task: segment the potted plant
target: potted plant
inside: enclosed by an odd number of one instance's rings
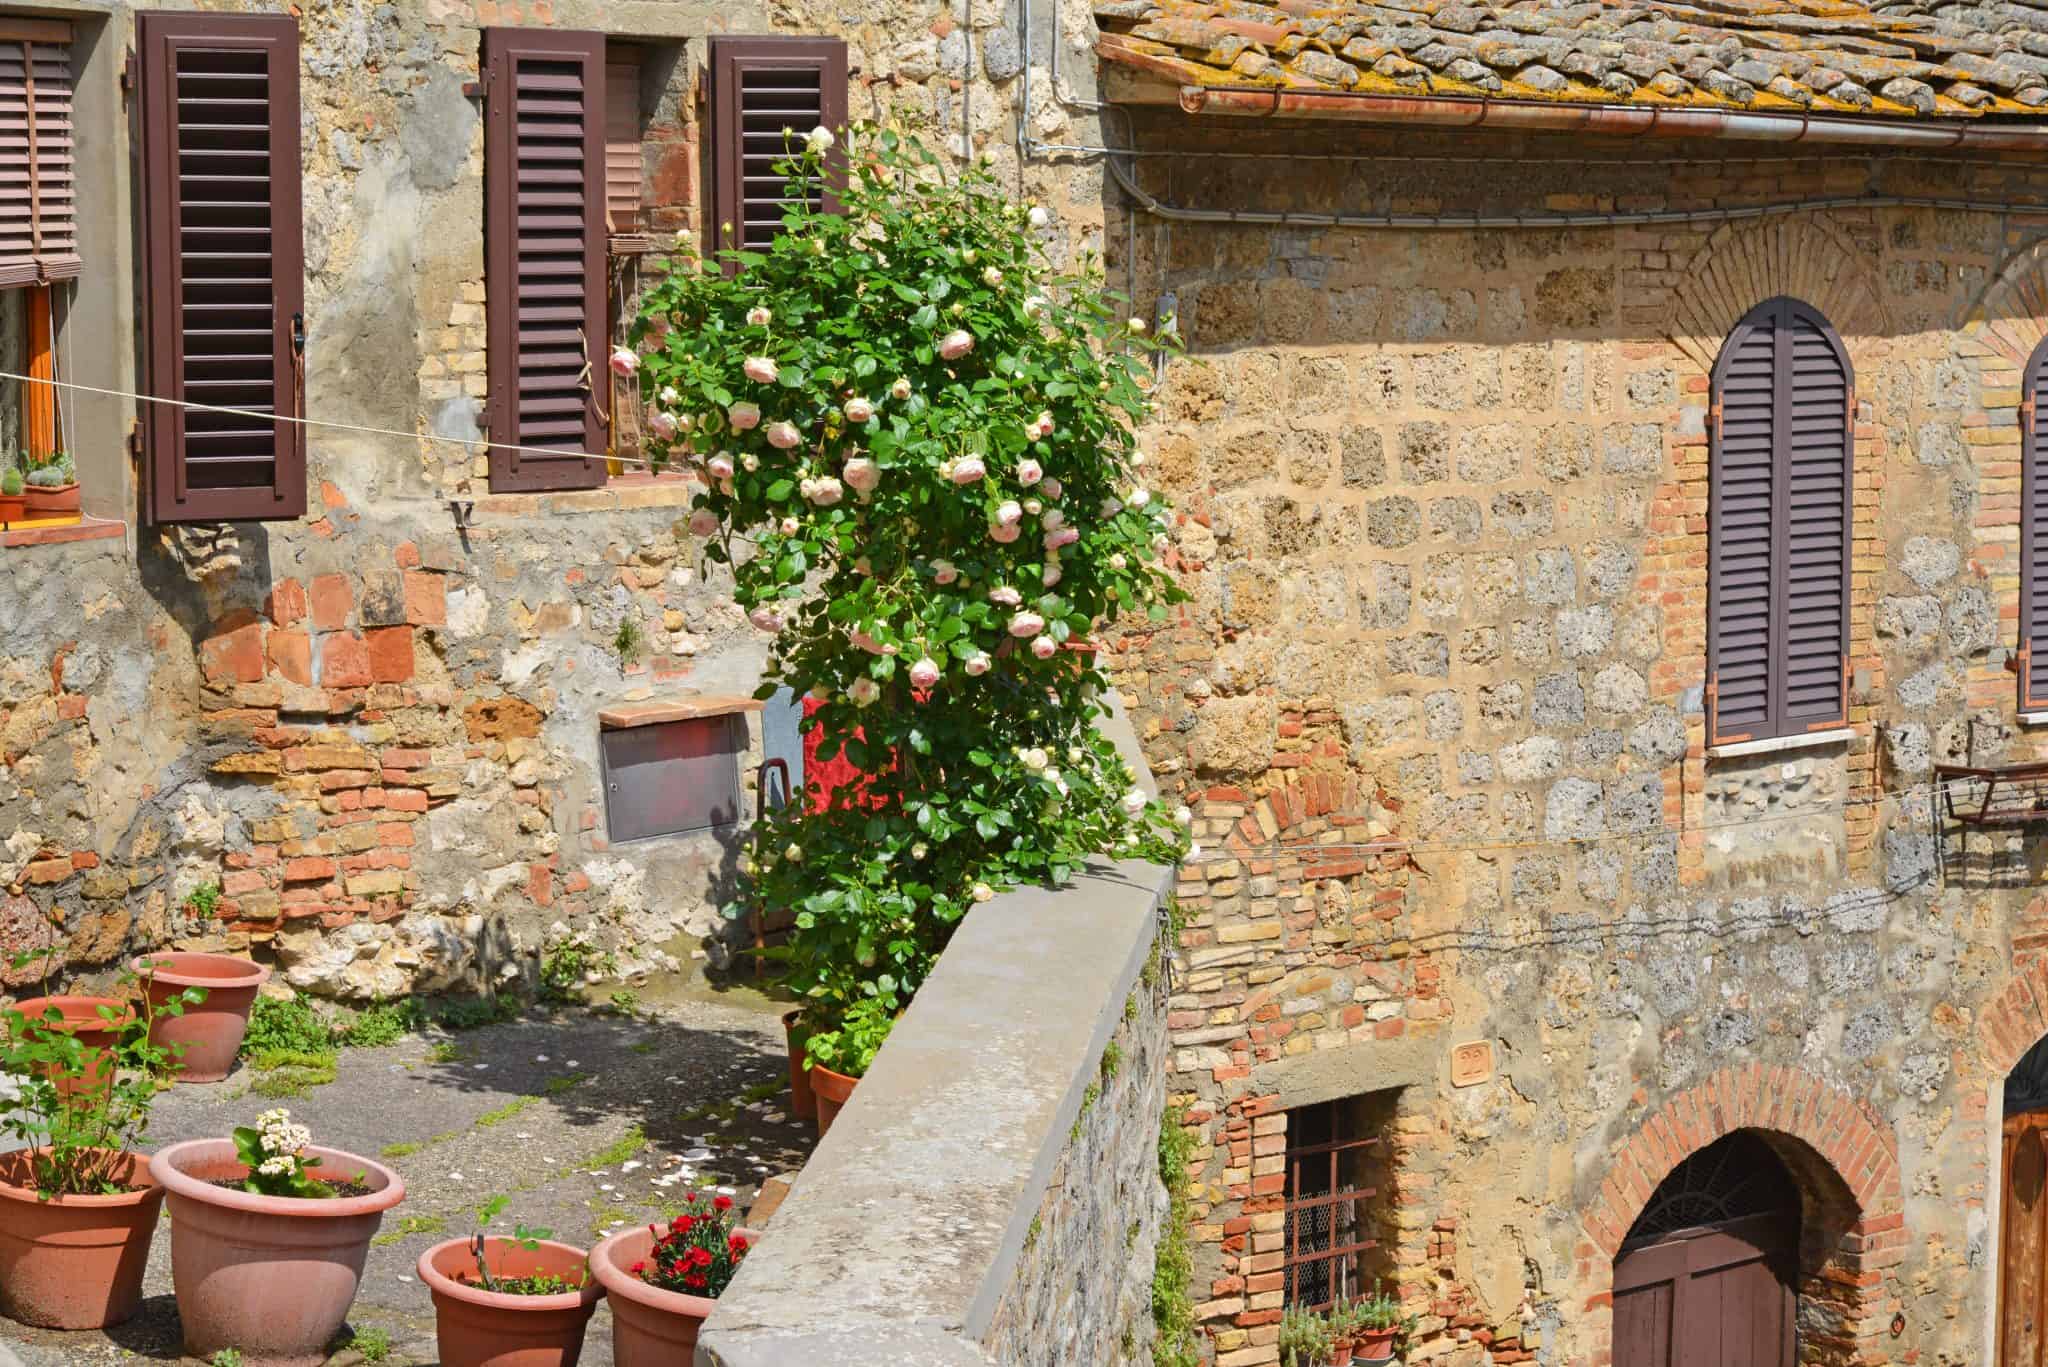
[[[492,1236],[481,1232],[505,1207],[508,1198],[496,1196],[479,1209],[479,1233],[441,1243],[421,1254],[417,1271],[430,1290],[435,1307],[441,1367],[572,1367],[580,1355],[588,1322],[604,1290],[590,1275],[584,1250],[550,1240],[551,1230],[516,1225],[512,1236]]]
[[[1319,1313],[1302,1306],[1290,1306],[1283,1309],[1278,1342],[1283,1367],[1323,1367],[1328,1360],[1332,1345],[1329,1324]]]
[[[150,1038],[153,1012],[177,1013],[192,1000],[182,996],[138,1013],[104,998],[97,1012],[101,1030],[87,1030],[55,1002],[89,999],[44,997],[41,1011],[8,1010],[0,1050],[0,1070],[16,1078],[15,1094],[0,1097],[0,1129],[27,1145],[0,1156],[0,1312],[24,1323],[58,1329],[98,1329],[129,1319],[139,1307],[142,1278],[165,1194],[148,1156],[139,1151],[158,1088],[156,1076],[170,1056]]]
[[[190,987],[205,989],[204,1004],[177,1017],[159,1017],[154,1028],[159,1046],[183,1045],[175,1080],[185,1083],[215,1082],[225,1078],[232,1069],[258,989],[271,976],[268,968],[245,959],[223,954],[178,951],[145,954],[132,962],[151,1001],[162,1002]]]
[[[26,507],[23,476],[19,469],[9,465],[0,475],[0,525],[24,520]]]
[[[1323,1317],[1331,1341],[1327,1359],[1329,1367],[1350,1367],[1354,1359],[1356,1309],[1340,1300]]]
[[[117,1061],[114,1054],[120,1035],[136,1018],[128,1002],[117,998],[75,994],[57,994],[21,1000],[13,1010],[40,1029],[68,1033],[80,1046],[79,1066],[75,1071],[46,1064],[41,1066],[57,1087],[60,1096],[67,1098],[100,1088],[115,1077]]]
[[[820,1137],[827,1131],[871,1063],[893,1025],[897,1005],[892,994],[864,996],[846,1010],[833,1030],[813,1030],[806,1039],[806,1063],[816,1104],[816,1116]]]
[[[613,1234],[599,1243],[590,1256],[591,1272],[603,1286],[613,1315],[613,1346],[616,1367],[669,1367],[691,1361],[699,1330],[756,1239],[756,1232],[737,1227],[731,1199],[722,1195],[703,1202],[695,1190],[686,1197],[689,1209],[664,1228],[655,1224]]]
[[[373,1160],[312,1144],[309,1132],[281,1108],[262,1114],[254,1127],[238,1127],[230,1138],[199,1139],[172,1145],[153,1157],[152,1169],[167,1191],[172,1228],[173,1283],[187,1352],[204,1359],[223,1349],[237,1348],[252,1367],[312,1367],[326,1361],[326,1346],[342,1326],[357,1291],[370,1243],[387,1211],[405,1197],[399,1174]]]
[[[78,513],[80,506],[80,496],[72,458],[64,452],[56,452],[32,469],[25,480],[26,514],[30,519]]]
[[[1356,1360],[1362,1363],[1385,1363],[1393,1360],[1396,1341],[1405,1326],[1398,1296],[1382,1290],[1377,1279],[1372,1293],[1353,1302],[1347,1312],[1355,1345],[1354,1349]]]

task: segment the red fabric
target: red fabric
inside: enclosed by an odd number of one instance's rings
[[[818,730],[805,725],[802,740],[808,811],[821,812],[831,805],[833,795],[843,788],[858,787],[864,783],[865,775],[848,758],[843,750],[829,760],[820,759],[819,752],[821,736]],[[803,716],[807,724],[824,703],[806,694],[803,700]]]

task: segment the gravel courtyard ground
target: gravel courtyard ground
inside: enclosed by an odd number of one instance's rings
[[[403,1175],[409,1194],[383,1221],[349,1325],[369,1344],[388,1339],[386,1363],[436,1364],[433,1307],[414,1267],[424,1248],[475,1229],[477,1207],[497,1193],[512,1199],[492,1228],[507,1233],[515,1221],[550,1228],[558,1238],[587,1248],[612,1228],[673,1213],[691,1183],[727,1190],[745,1210],[763,1180],[799,1169],[816,1137],[811,1126],[789,1117],[786,1063],[777,1006],[749,993],[711,999],[675,998],[632,1017],[573,1008],[458,1033],[430,1032],[382,1048],[341,1050],[335,1081],[280,1100],[256,1095],[246,1067],[218,1085],[175,1087],[156,1106],[150,1147],[224,1133],[271,1106],[285,1105],[322,1143],[381,1159]],[[61,1367],[123,1361],[190,1362],[180,1347],[165,1227],[155,1242],[140,1316],[105,1333],[59,1334],[0,1321],[0,1367]],[[588,1367],[611,1367],[610,1319],[600,1305],[581,1361]],[[335,1363],[361,1362],[362,1354],[341,1350]]]

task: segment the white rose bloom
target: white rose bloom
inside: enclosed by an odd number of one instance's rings
[[[1123,808],[1129,816],[1135,817],[1142,813],[1148,801],[1147,795],[1139,788],[1133,787],[1124,794],[1120,800]]]
[[[891,397],[899,401],[905,401],[910,398],[913,391],[911,384],[907,378],[898,378],[892,384],[890,390]]]
[[[746,321],[751,326],[765,327],[769,325],[773,316],[771,310],[764,306],[755,306],[746,314]]]
[[[977,903],[986,903],[993,899],[994,891],[991,886],[984,882],[975,882],[970,889],[972,900]]]
[[[992,288],[1000,286],[1004,278],[1001,270],[992,265],[984,269],[983,276],[984,282]]]
[[[1191,823],[1193,816],[1191,808],[1186,805],[1181,805],[1176,808],[1174,816],[1177,823],[1185,826]]]
[[[878,699],[880,690],[878,684],[870,678],[860,678],[848,687],[848,697],[856,706],[863,707],[871,705]]]
[[[1047,210],[1042,206],[1033,204],[1028,210],[1027,221],[1032,229],[1042,229],[1048,225],[1050,216]]]
[[[811,152],[821,156],[830,150],[834,143],[834,136],[829,128],[820,125],[813,128],[806,138],[806,145]]]

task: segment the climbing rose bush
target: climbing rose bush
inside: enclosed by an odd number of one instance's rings
[[[843,752],[869,779],[819,812],[798,800],[758,822],[745,895],[733,909],[795,912],[783,968],[821,1029],[836,1025],[857,1002],[887,1019],[918,985],[965,910],[1013,884],[1064,882],[1091,856],[1114,851],[1173,861],[1186,849],[1181,822],[1135,788],[1132,772],[1095,728],[1104,681],[1084,645],[1126,610],[1160,616],[1184,595],[1160,565],[1168,514],[1145,483],[1137,438],[1158,340],[1106,295],[1092,259],[1066,274],[1043,251],[1044,210],[1020,204],[980,168],[949,174],[921,144],[881,130],[789,137],[791,193],[773,246],[700,259],[681,235],[672,271],[647,294],[631,335],[655,457],[696,471],[707,483],[688,521],[712,560],[732,565],[738,601],[770,645],[762,697],[784,684],[821,702],[812,719],[825,759]],[[813,211],[806,199],[829,176],[841,212]]]

